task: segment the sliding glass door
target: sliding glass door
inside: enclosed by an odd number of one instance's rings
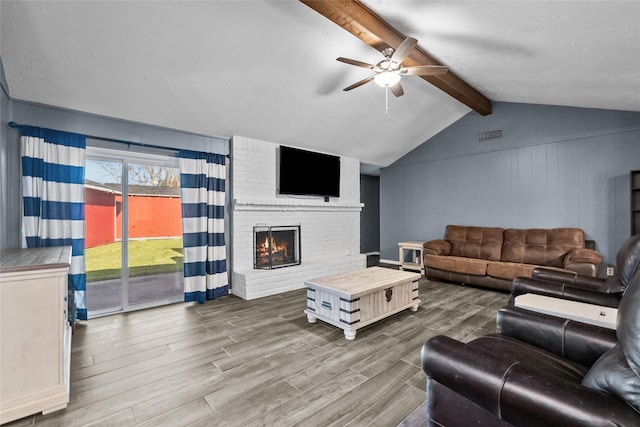
[[[86,193],[87,279],[87,306],[90,317],[121,311],[127,311],[180,301],[183,297],[181,219],[179,173],[177,158],[94,148],[88,148],[85,188]]]
[[[85,218],[87,286],[86,296],[88,314],[91,315],[122,311],[124,307],[123,298],[123,270],[122,265],[123,243],[121,238],[122,220],[120,213],[122,209],[122,184],[121,179],[123,167],[123,161],[118,159],[96,158],[87,161],[85,171]]]
[[[165,300],[172,301],[181,298],[183,294],[182,277],[182,244],[179,169],[165,164],[154,164],[146,162],[127,162],[128,197],[127,216],[128,231],[127,242],[127,271],[128,283],[126,297],[129,306],[137,306]]]

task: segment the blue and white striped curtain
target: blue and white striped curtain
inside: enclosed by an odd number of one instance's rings
[[[86,282],[85,257],[85,234],[84,173],[86,136],[82,135],[28,126],[20,126],[21,140],[23,214],[22,228],[23,247],[72,246],[72,256],[69,277],[69,297],[75,301],[76,313],[69,312],[69,320],[73,323],[75,319],[86,320],[87,314],[85,298]]]
[[[225,156],[217,154],[180,150],[178,155],[180,170],[184,263],[184,302],[195,301],[202,303],[229,294],[229,288],[226,261],[226,251],[224,230],[225,189],[226,173]]]

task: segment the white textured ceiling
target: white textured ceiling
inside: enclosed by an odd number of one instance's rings
[[[376,64],[381,55],[343,29],[298,1],[64,1],[19,2],[3,0],[0,4],[0,51],[11,98],[198,133],[223,136],[239,135],[357,158],[366,163],[387,166],[471,110],[416,76],[403,76],[404,97],[389,97],[389,113],[385,114],[385,90],[371,83],[346,93],[340,89],[367,76],[370,71],[335,61],[338,55]],[[640,111],[640,1],[445,1],[369,1],[365,4],[405,35],[417,38],[424,49],[493,101],[517,102]]]

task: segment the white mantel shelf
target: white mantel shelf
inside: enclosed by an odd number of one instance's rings
[[[348,211],[361,211],[364,205],[363,203],[342,203],[338,201],[325,202],[321,200],[313,199],[292,199],[284,198],[277,200],[270,199],[268,200],[242,200],[234,199],[234,210],[239,211],[339,211],[343,212]]]

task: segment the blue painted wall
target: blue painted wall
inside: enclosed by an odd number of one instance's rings
[[[397,260],[397,242],[405,240],[427,240],[442,237],[446,224],[452,224],[528,228],[579,227],[584,230],[588,239],[593,239],[608,263],[614,263],[618,247],[630,234],[630,170],[640,169],[640,113],[579,108],[496,102],[490,116],[470,113],[388,167],[381,169],[380,188],[380,242],[382,259]],[[502,129],[502,138],[478,141],[479,132]]]

